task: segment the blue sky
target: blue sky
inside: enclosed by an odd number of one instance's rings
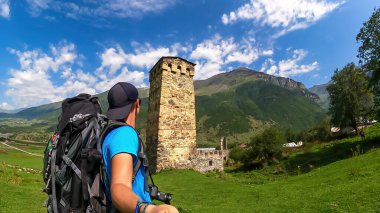
[[[346,63],[358,61],[356,57],[358,47],[355,38],[362,25],[371,15],[374,8],[380,6],[379,2],[374,0],[203,0],[89,0],[67,1],[41,0],[0,0],[0,110],[8,110],[38,105],[58,101],[81,92],[94,94],[105,91],[118,81],[128,81],[139,87],[149,86],[148,71],[161,56],[176,55],[197,63],[195,79],[205,79],[222,72],[230,71],[235,68],[246,67],[274,75],[288,77],[304,83],[307,87],[328,82],[335,69],[342,68]]]

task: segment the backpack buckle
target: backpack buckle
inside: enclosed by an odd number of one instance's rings
[[[87,158],[88,156],[88,149],[82,149],[81,153],[81,157],[83,158]]]

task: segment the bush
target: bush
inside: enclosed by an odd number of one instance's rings
[[[269,164],[276,163],[281,156],[282,145],[287,141],[284,134],[275,128],[271,127],[263,131],[263,133],[253,138],[249,144],[245,154],[243,158],[243,163],[247,165],[252,164],[259,164],[263,167]]]
[[[332,137],[330,130],[330,125],[328,120],[326,119],[316,126],[309,129],[300,133],[298,137],[300,140],[305,141],[311,142],[318,141],[330,141]]]
[[[235,147],[230,150],[229,157],[235,161],[242,162],[244,158],[245,152],[246,151],[238,147]]]

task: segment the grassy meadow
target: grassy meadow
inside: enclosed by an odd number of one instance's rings
[[[367,130],[366,141],[362,141],[360,137],[355,137],[332,141],[327,143],[318,143],[308,144],[302,148],[287,152],[288,156],[277,165],[260,170],[250,170],[239,168],[226,168],[226,172],[201,174],[190,170],[173,170],[165,171],[155,175],[155,181],[161,191],[173,193],[173,204],[179,208],[181,212],[380,212],[380,125],[376,125]],[[0,212],[44,212],[43,203],[47,196],[41,192],[43,183],[40,172],[42,165],[42,158],[28,155],[0,144]],[[43,151],[43,147],[21,144],[11,144],[17,147],[32,153],[41,154]]]

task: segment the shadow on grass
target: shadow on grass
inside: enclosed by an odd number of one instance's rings
[[[308,152],[291,157],[283,163],[289,175],[296,175],[301,173],[305,173],[310,171],[314,168],[323,166],[341,160],[357,156],[365,153],[375,148],[380,148],[380,137],[375,137],[373,138],[368,138],[365,140],[356,139],[356,141],[348,142],[333,142],[324,144],[322,143],[320,148],[318,151]]]

